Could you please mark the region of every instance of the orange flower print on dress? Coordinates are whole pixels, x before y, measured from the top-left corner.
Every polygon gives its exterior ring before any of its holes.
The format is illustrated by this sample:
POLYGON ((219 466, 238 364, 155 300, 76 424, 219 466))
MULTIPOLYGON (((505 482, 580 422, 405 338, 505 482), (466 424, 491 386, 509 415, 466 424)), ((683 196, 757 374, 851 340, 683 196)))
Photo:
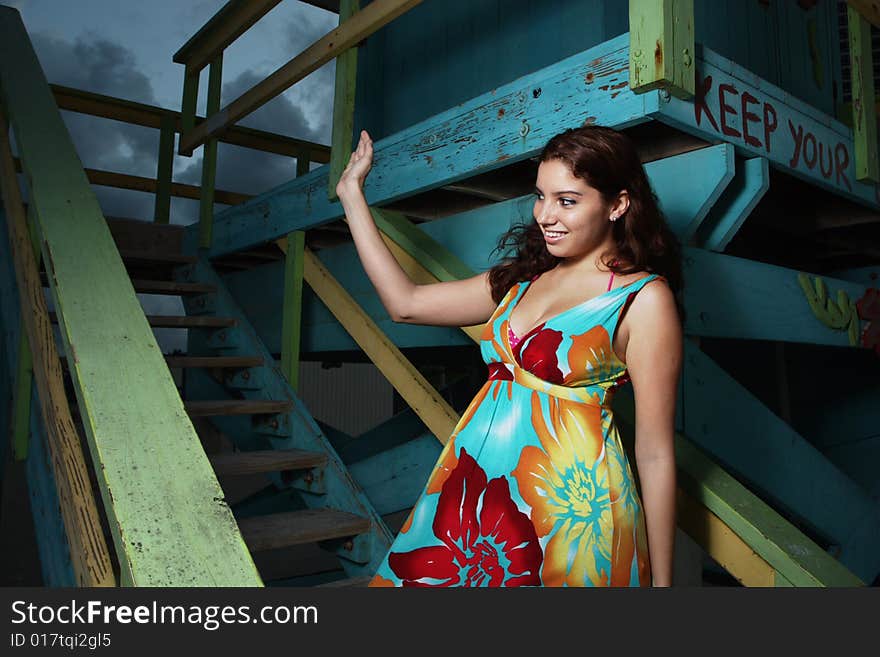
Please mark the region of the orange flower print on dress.
POLYGON ((586 333, 572 336, 572 345, 568 353, 569 374, 565 376, 564 385, 577 386, 586 383, 603 382, 612 380, 619 367, 617 359, 612 350, 608 333, 602 325, 593 328, 586 333))
POLYGON ((544 550, 544 563, 541 575, 544 586, 608 586, 610 577, 609 567, 612 549, 613 519, 601 427, 601 407, 553 397, 548 398, 550 423, 545 422, 540 395, 532 392, 532 424, 543 447, 525 446, 513 475, 517 481, 520 494, 531 507, 531 518, 540 537, 551 536, 544 550))

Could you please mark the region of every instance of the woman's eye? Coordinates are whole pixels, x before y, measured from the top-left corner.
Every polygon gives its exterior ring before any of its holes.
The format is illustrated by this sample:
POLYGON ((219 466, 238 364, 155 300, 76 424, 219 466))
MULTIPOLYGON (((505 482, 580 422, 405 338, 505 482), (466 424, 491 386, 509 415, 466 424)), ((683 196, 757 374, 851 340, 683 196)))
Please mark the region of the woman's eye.
POLYGON ((575 202, 573 199, 565 198, 560 198, 560 202, 564 207, 568 207, 575 204, 575 202))

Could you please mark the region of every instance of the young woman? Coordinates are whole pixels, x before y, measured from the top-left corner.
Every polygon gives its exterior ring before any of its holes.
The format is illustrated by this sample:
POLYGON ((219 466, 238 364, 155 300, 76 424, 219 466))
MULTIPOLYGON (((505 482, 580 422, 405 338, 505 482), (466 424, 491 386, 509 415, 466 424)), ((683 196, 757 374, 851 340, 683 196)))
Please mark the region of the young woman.
POLYGON ((455 326, 485 324, 480 348, 489 368, 488 379, 459 421, 415 506, 370 586, 671 586, 675 523, 676 476, 673 443, 675 398, 682 357, 682 328, 676 294, 681 288, 680 246, 663 220, 634 147, 625 135, 609 128, 592 126, 567 131, 551 139, 540 155, 535 192, 534 221, 502 236, 501 248, 514 247, 515 254, 487 272, 460 281, 414 285, 389 252, 371 218, 362 188, 373 161, 372 141, 364 131, 336 188, 361 260, 389 315, 398 322, 455 326), (635 453, 640 483, 640 494, 612 418, 611 401, 616 388, 631 380, 636 408, 635 453))

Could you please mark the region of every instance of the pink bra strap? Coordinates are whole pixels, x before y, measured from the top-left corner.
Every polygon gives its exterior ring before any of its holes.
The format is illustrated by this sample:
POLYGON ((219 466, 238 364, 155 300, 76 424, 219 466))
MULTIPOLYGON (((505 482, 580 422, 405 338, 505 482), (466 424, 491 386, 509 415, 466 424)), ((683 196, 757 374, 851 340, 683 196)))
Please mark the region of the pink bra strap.
MULTIPOLYGON (((609 281, 607 290, 605 291, 610 291, 611 289, 614 278, 614 273, 612 270, 611 275, 609 281)), ((617 260, 616 259, 611 262, 611 266, 616 266, 617 262, 617 260)))

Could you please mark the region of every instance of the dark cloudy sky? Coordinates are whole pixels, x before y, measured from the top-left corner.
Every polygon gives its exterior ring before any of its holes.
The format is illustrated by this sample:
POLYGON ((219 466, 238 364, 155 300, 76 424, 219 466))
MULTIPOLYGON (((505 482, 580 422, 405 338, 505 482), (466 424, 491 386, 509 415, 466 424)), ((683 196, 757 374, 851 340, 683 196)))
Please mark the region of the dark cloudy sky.
MULTIPOLYGON (((48 82, 172 109, 180 110, 184 66, 172 62, 172 55, 225 4, 225 0, 0 0, 0 4, 15 7, 21 14, 48 82)), ((221 107, 226 105, 337 25, 339 16, 296 0, 284 0, 224 52, 221 107)), ((152 177, 156 175, 158 136, 157 130, 66 112, 62 113, 80 158, 85 167, 152 177)), ((332 113, 334 66, 331 62, 240 122, 245 125, 329 145, 332 113)), ((294 177, 295 160, 220 143, 216 188, 258 195, 294 177)), ((105 215, 148 220, 153 216, 154 195, 93 186, 105 215)), ((202 151, 198 149, 192 158, 175 158, 174 181, 200 185, 202 151)), ((182 304, 175 298, 139 294, 146 312, 153 314, 183 314, 182 304)), ((172 198, 172 223, 189 224, 198 217, 198 201, 172 198)), ((183 331, 171 329, 155 330, 164 352, 185 348, 183 331)), ((204 114, 208 68, 202 74, 198 112, 204 114)))
MULTIPOLYGON (((21 14, 49 82, 159 106, 180 110, 184 66, 172 62, 172 55, 226 3, 221 0, 0 0, 0 4, 15 7, 21 14)), ((337 15, 295 0, 284 0, 225 51, 221 105, 226 105, 337 25, 337 15)), ((159 131, 71 113, 62 112, 78 152, 86 167, 155 177, 159 131)), ((330 142, 334 65, 330 63, 240 122, 245 125, 326 144, 330 142)), ((256 194, 292 178, 296 163, 291 159, 221 144, 218 161, 217 188, 256 194)), ((146 219, 152 217, 153 195, 95 187, 105 215, 146 219)), ((176 158, 174 180, 199 185, 201 173, 201 148, 190 158, 176 158)), ((173 223, 189 224, 197 215, 197 202, 175 199, 172 207, 173 223)), ((202 74, 198 112, 204 114, 208 68, 202 74)))

